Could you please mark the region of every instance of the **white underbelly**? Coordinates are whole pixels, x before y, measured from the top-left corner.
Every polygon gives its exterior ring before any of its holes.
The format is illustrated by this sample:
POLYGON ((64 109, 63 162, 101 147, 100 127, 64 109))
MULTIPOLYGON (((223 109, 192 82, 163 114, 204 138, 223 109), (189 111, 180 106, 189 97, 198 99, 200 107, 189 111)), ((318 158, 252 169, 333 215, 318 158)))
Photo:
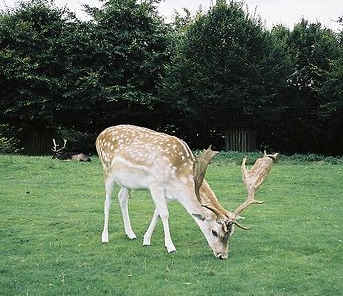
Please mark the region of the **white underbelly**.
POLYGON ((142 166, 137 166, 129 165, 125 162, 118 159, 112 163, 112 170, 111 177, 119 186, 124 187, 130 189, 149 189, 149 185, 152 181, 151 174, 146 167, 142 166))
POLYGON ((117 184, 122 187, 124 187, 130 189, 149 189, 149 185, 151 182, 151 178, 148 176, 142 173, 138 174, 137 173, 133 174, 129 172, 124 171, 120 171, 113 174, 113 178, 116 184, 117 184))
POLYGON ((130 189, 150 189, 152 184, 158 184, 164 188, 169 182, 171 178, 175 177, 175 170, 171 169, 171 168, 163 162, 162 165, 150 166, 141 165, 137 164, 133 164, 120 157, 116 157, 112 163, 112 172, 111 176, 116 183, 121 186, 130 189))

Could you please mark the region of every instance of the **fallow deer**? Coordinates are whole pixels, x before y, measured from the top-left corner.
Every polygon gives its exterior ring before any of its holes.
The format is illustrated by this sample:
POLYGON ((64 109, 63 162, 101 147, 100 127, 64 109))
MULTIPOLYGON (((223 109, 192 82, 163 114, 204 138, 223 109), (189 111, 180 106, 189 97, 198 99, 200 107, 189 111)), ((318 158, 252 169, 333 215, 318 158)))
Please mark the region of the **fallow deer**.
POLYGON ((87 162, 91 161, 90 157, 86 154, 85 153, 73 152, 64 151, 65 147, 66 148, 67 141, 68 140, 64 139, 64 143, 63 147, 58 149, 59 145, 57 144, 56 143, 55 139, 52 139, 54 147, 51 149, 53 152, 54 153, 52 158, 54 159, 56 158, 60 160, 66 160, 83 161, 87 162))
POLYGON ((208 164, 216 153, 209 148, 195 159, 187 144, 179 138, 145 128, 129 125, 118 125, 106 129, 99 134, 96 141, 97 151, 104 170, 106 195, 104 206, 104 226, 102 234, 102 243, 108 243, 109 239, 108 230, 109 212, 114 184, 121 186, 118 196, 124 223, 125 232, 128 238, 135 239, 137 235, 132 231, 128 208, 128 201, 130 190, 139 189, 149 189, 155 205, 155 209, 152 219, 143 239, 143 245, 150 245, 153 231, 159 216, 162 221, 164 233, 165 245, 168 252, 175 252, 176 250, 171 238, 168 219, 169 215, 167 204, 169 200, 179 201, 196 222, 205 236, 216 257, 223 259, 228 258, 228 238, 233 234, 235 225, 244 229, 250 229, 238 223, 239 214, 250 205, 263 203, 254 199, 255 192, 265 179, 277 155, 265 155, 256 161, 255 165, 249 170, 245 167, 246 157, 242 163, 243 180, 248 191, 248 199, 232 212, 225 210, 220 204, 209 185, 204 179, 205 174, 208 164))

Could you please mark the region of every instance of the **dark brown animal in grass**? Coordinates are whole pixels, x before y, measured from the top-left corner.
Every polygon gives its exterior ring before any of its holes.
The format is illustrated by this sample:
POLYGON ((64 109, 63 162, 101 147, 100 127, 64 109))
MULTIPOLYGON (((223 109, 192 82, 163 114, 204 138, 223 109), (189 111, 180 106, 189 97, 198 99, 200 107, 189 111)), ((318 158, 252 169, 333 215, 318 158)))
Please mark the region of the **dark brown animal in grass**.
POLYGON ((52 158, 55 159, 63 160, 67 160, 82 161, 87 162, 91 161, 90 157, 86 154, 85 153, 73 152, 64 151, 66 147, 67 141, 68 140, 64 139, 64 143, 63 147, 58 149, 59 145, 57 144, 56 143, 55 139, 53 139, 53 143, 54 147, 51 149, 53 152, 54 153, 52 158))

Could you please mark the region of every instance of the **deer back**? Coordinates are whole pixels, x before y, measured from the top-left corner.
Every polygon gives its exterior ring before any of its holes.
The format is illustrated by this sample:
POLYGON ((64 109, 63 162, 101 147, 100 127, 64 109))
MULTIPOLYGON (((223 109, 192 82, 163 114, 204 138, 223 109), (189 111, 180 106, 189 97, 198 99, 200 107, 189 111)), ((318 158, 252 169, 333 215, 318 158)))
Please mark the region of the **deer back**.
MULTIPOLYGON (((135 178, 150 179, 146 181, 154 182, 167 183, 170 178, 181 178, 190 177, 192 170, 192 166, 194 159, 192 153, 187 145, 181 140, 176 137, 153 131, 145 128, 127 125, 117 125, 119 126, 110 127, 104 130, 98 137, 96 141, 96 147, 106 175, 125 176, 135 178)), ((120 183, 126 183, 122 179, 120 183)), ((145 184, 144 188, 149 187, 145 184)))

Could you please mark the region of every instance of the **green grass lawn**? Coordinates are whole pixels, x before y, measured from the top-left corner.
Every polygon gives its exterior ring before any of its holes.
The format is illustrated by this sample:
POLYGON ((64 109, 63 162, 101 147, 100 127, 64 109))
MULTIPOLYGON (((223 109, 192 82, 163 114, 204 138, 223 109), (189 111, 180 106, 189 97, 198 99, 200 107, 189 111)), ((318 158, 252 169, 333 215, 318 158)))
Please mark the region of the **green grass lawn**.
MULTIPOLYGON (((104 187, 101 164, 94 156, 91 163, 62 162, 46 157, 32 157, 0 155, 0 295, 207 295, 342 295, 343 233, 341 229, 343 212, 343 164, 333 165, 317 162, 302 164, 295 164, 282 161, 275 165, 267 179, 258 191, 256 197, 265 201, 263 205, 252 206, 244 212, 244 224, 253 227, 249 232, 238 228, 231 239, 229 258, 221 261, 214 257, 203 235, 193 220, 178 203, 170 203, 170 220, 172 237, 178 253, 168 254, 164 248, 162 227, 160 222, 155 232, 150 247, 142 247, 142 237, 149 223, 154 208, 149 193, 137 190, 130 201, 130 210, 133 228, 138 236, 138 240, 130 241, 125 237, 118 203, 115 197, 112 205, 110 219, 110 243, 103 246, 100 241, 103 224, 104 187)), ((209 168, 206 177, 216 193, 223 206, 232 211, 246 196, 239 166, 219 155, 209 168)))

